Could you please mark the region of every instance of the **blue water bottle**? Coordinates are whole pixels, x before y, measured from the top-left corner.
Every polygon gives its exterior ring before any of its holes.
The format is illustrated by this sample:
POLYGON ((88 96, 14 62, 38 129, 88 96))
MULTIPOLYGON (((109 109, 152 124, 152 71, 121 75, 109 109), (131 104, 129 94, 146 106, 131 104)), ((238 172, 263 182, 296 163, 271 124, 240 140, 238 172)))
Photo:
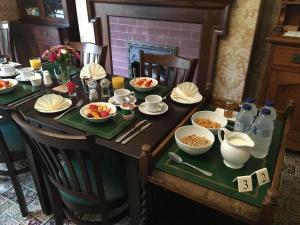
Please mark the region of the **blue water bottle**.
POLYGON ((269 149, 272 139, 274 124, 273 120, 271 116, 271 112, 270 109, 264 108, 261 111, 261 113, 256 120, 254 124, 254 128, 251 137, 255 143, 254 150, 253 148, 252 155, 253 157, 263 159, 261 158, 265 158, 268 155, 269 149))
POLYGON ((247 104, 243 104, 242 108, 238 113, 236 117, 236 121, 234 127, 234 131, 239 132, 245 133, 249 135, 250 135, 252 126, 253 124, 253 114, 251 110, 251 105, 247 104))
MULTIPOLYGON (((274 107, 274 105, 273 101, 267 100, 265 103, 264 107, 262 108, 266 108, 270 110, 270 114, 273 120, 276 120, 277 115, 276 110, 274 107)), ((259 114, 260 116, 262 111, 262 109, 259 114)))
POLYGON ((253 121, 254 121, 257 115, 257 108, 255 104, 255 99, 253 98, 248 97, 247 99, 246 97, 245 103, 251 105, 251 111, 253 115, 253 121))

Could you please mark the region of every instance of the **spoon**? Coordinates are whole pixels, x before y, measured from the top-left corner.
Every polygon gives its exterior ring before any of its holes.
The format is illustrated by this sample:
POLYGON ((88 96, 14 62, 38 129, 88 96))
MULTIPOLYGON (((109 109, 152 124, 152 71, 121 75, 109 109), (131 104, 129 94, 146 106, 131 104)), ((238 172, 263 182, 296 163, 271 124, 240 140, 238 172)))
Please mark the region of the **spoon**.
POLYGON ((188 163, 184 162, 180 156, 173 152, 169 152, 168 155, 169 155, 169 159, 174 162, 176 163, 183 164, 189 166, 194 169, 208 176, 212 176, 213 174, 213 173, 199 168, 188 163))

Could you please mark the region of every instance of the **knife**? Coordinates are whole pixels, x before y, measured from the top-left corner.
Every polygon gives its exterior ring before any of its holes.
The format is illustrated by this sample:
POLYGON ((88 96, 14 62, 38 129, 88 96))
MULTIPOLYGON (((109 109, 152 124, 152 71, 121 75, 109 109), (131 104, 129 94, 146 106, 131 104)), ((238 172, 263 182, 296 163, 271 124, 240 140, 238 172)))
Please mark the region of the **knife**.
POLYGON ((46 93, 45 92, 45 91, 42 90, 38 92, 23 98, 14 102, 9 104, 9 106, 14 106, 16 107, 29 101, 46 93))
POLYGON ((129 141, 134 137, 144 130, 152 124, 150 123, 147 124, 143 126, 137 131, 131 135, 121 142, 123 144, 125 144, 129 141))
POLYGON ((116 142, 120 142, 128 135, 133 131, 139 127, 148 120, 142 120, 140 121, 137 123, 136 123, 134 127, 129 130, 125 133, 118 137, 115 141, 116 142))

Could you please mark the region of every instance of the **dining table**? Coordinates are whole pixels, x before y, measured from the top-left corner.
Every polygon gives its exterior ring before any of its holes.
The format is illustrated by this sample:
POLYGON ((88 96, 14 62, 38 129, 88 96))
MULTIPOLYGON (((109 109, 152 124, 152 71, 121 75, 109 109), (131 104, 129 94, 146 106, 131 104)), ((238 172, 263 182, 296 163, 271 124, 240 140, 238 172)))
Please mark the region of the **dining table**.
MULTIPOLYGON (((138 105, 143 102, 145 97, 149 94, 158 94, 164 97, 164 101, 169 108, 164 113, 156 115, 150 115, 143 113, 136 107, 134 110, 134 118, 129 121, 123 121, 120 116, 118 120, 123 124, 121 128, 117 130, 110 135, 105 135, 99 131, 102 126, 106 127, 105 123, 95 124, 90 123, 79 116, 79 109, 74 109, 59 120, 53 119, 62 112, 50 113, 42 113, 36 110, 34 106, 38 98, 42 95, 53 93, 60 94, 72 100, 72 106, 75 106, 78 101, 83 99, 85 105, 90 102, 88 96, 77 73, 71 79, 77 84, 76 97, 70 97, 68 93, 62 94, 53 90, 58 84, 55 83, 49 87, 42 86, 37 91, 40 95, 36 94, 36 90, 31 93, 32 98, 26 96, 22 97, 27 101, 21 102, 22 98, 1 104, 1 95, 0 98, 0 106, 5 107, 15 107, 26 119, 31 125, 42 129, 64 133, 77 135, 88 134, 95 135, 97 145, 119 154, 125 161, 127 182, 129 211, 131 225, 140 224, 144 218, 141 198, 142 194, 141 175, 145 173, 142 161, 143 157, 143 153, 142 149, 146 146, 150 146, 153 149, 165 144, 166 140, 169 140, 171 133, 178 127, 185 123, 193 113, 200 109, 205 107, 208 99, 204 96, 201 101, 194 104, 183 104, 173 101, 170 97, 171 89, 166 86, 160 84, 150 92, 146 93, 139 93, 128 84, 129 78, 125 83, 125 87, 135 92, 137 100, 136 104, 138 105), (151 125, 125 144, 115 141, 117 137, 134 127, 140 120, 147 120, 151 125)), ((45 186, 43 174, 37 161, 32 151, 28 156, 31 166, 34 180, 36 185, 37 191, 43 212, 47 214, 51 213, 51 208, 49 198, 45 186)), ((100 91, 98 88, 99 97, 98 101, 108 101, 100 98, 100 91)), ((111 76, 105 77, 111 80, 111 76)), ((111 94, 113 97, 113 91, 111 88, 111 94)), ((21 85, 31 85, 27 83, 21 85)), ((105 129, 109 130, 109 125, 105 129)), ((120 114, 119 108, 117 114, 120 114)))

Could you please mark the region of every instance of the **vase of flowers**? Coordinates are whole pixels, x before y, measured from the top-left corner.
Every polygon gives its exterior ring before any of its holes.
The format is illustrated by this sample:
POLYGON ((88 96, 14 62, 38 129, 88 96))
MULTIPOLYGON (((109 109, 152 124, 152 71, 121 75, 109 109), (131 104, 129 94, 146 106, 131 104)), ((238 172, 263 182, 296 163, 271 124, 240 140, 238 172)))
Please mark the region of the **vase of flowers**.
POLYGON ((63 84, 69 81, 70 81, 69 74, 70 67, 72 62, 75 58, 80 59, 79 53, 76 52, 75 49, 67 45, 56 45, 58 46, 53 46, 48 50, 45 51, 42 56, 43 59, 51 63, 53 63, 57 65, 57 69, 53 70, 57 78, 58 83, 63 84))

